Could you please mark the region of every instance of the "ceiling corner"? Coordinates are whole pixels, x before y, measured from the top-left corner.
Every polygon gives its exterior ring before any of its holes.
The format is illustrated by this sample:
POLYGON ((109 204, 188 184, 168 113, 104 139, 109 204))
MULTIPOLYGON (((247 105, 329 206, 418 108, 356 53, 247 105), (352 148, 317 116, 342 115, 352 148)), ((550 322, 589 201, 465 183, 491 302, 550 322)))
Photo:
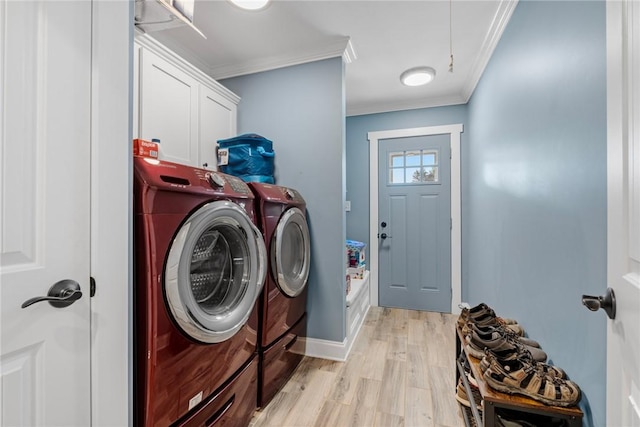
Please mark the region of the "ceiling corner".
POLYGON ((519 0, 502 0, 500 4, 485 38, 482 45, 481 50, 471 70, 468 78, 462 90, 462 96, 465 100, 465 103, 469 101, 505 29, 519 0))
POLYGON ((352 62, 356 56, 350 41, 350 37, 344 36, 340 36, 327 43, 313 47, 308 47, 282 55, 268 58, 259 58, 241 63, 227 66, 212 67, 210 70, 214 78, 218 80, 277 69, 312 62, 338 57, 344 57, 346 62, 345 54, 350 56, 352 62))

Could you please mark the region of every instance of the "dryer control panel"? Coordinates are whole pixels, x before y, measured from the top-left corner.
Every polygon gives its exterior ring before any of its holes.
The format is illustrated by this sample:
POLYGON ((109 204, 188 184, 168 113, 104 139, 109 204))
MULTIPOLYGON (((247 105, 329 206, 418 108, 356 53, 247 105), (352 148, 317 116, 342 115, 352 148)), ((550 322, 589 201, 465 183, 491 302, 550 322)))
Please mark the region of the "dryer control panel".
POLYGON ((250 185, 258 196, 263 200, 275 203, 281 203, 289 205, 305 205, 305 200, 298 191, 292 188, 270 184, 252 182, 250 185))

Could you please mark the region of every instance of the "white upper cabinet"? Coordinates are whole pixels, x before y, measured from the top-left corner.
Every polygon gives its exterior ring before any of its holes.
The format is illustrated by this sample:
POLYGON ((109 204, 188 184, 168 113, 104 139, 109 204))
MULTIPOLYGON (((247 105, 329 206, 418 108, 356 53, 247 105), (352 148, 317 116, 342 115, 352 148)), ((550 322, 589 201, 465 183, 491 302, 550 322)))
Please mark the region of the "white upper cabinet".
POLYGON ((142 36, 136 39, 136 55, 139 59, 138 73, 135 77, 138 89, 134 99, 136 114, 134 118, 134 135, 139 138, 150 140, 156 138, 160 140, 160 153, 163 160, 194 166, 216 169, 216 141, 236 135, 237 129, 237 109, 238 97, 205 74, 148 36, 142 36))
POLYGON ((211 169, 215 169, 217 164, 216 145, 218 140, 229 138, 236 135, 237 123, 237 105, 221 96, 212 90, 204 86, 200 86, 200 93, 199 118, 199 154, 200 166, 211 169))
POLYGON ((184 164, 193 165, 198 165, 198 141, 197 137, 198 103, 198 82, 187 74, 148 50, 144 49, 141 52, 140 107, 140 138, 148 140, 155 138, 161 139, 160 149, 163 160, 184 164))

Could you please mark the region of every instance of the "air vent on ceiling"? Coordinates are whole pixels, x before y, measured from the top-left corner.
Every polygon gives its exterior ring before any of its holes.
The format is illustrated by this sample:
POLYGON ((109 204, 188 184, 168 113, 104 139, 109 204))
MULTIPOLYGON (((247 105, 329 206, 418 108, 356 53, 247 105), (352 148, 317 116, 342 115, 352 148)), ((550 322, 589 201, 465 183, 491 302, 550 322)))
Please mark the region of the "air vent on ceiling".
POLYGON ((207 38, 198 28, 193 25, 194 0, 135 0, 135 22, 136 26, 146 32, 158 31, 186 25, 193 29, 205 39, 207 38))

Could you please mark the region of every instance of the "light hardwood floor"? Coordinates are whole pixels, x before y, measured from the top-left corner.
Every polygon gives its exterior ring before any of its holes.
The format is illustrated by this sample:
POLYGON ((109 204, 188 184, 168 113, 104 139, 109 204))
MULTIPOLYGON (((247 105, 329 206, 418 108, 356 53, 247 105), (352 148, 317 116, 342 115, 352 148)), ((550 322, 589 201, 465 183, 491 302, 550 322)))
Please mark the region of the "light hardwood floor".
POLYGON ((342 427, 369 426, 400 427, 462 427, 464 423, 455 397, 455 315, 375 307, 371 307, 347 361, 341 362, 305 357, 289 381, 267 406, 254 414, 250 427, 342 427))

